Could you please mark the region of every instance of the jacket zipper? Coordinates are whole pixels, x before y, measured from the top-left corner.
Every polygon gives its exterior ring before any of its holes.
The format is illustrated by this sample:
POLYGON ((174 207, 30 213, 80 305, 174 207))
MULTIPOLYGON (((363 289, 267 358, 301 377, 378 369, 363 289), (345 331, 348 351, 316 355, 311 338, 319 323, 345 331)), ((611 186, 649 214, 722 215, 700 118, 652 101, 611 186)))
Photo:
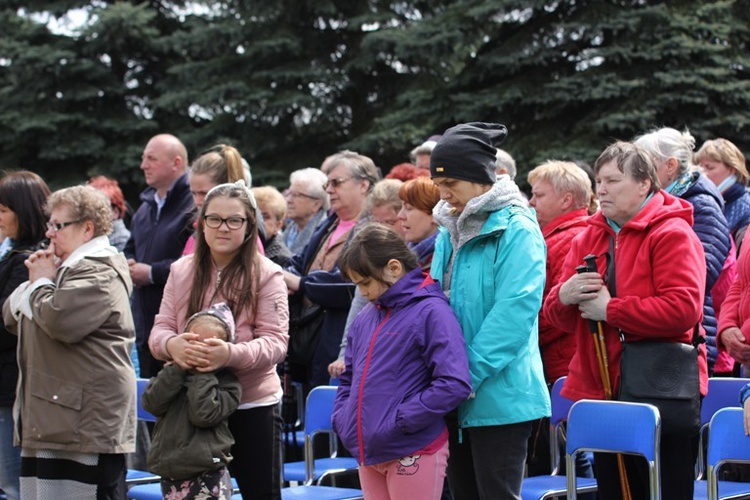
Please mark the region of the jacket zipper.
POLYGON ((375 330, 370 343, 360 384, 358 393, 357 412, 357 431, 360 456, 359 464, 364 464, 364 449, 362 423, 362 398, 367 374, 376 339, 381 329, 390 316, 390 309, 388 309, 384 318, 378 325, 375 330))

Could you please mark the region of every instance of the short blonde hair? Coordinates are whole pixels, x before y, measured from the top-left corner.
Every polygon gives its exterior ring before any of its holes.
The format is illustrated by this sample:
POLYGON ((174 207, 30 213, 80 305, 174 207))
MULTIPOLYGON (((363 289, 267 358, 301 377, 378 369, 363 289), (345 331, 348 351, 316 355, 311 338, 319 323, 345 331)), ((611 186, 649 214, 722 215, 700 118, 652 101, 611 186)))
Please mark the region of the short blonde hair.
POLYGON ((720 138, 713 140, 707 140, 701 147, 695 155, 694 162, 698 164, 705 159, 721 162, 732 169, 740 182, 747 185, 750 178, 746 165, 745 158, 743 154, 737 146, 730 141, 720 138))
POLYGON ((49 213, 62 206, 68 207, 72 220, 91 221, 94 226, 94 236, 101 236, 110 234, 113 226, 113 214, 109 198, 101 191, 89 185, 82 185, 65 188, 52 193, 47 202, 47 212, 49 213))
POLYGON ((535 168, 528 173, 528 181, 532 186, 537 183, 543 181, 548 181, 557 194, 567 193, 569 192, 573 195, 574 209, 587 208, 593 195, 590 180, 586 173, 573 162, 552 160, 548 160, 535 168))
POLYGON ((403 183, 400 179, 384 179, 377 182, 367 199, 367 204, 368 210, 377 207, 389 205, 398 212, 404 204, 399 196, 399 190, 403 183))
POLYGON ((275 187, 267 186, 260 187, 256 187, 251 189, 254 195, 258 205, 261 211, 266 210, 274 215, 279 220, 283 220, 286 218, 287 210, 287 204, 284 197, 275 187))

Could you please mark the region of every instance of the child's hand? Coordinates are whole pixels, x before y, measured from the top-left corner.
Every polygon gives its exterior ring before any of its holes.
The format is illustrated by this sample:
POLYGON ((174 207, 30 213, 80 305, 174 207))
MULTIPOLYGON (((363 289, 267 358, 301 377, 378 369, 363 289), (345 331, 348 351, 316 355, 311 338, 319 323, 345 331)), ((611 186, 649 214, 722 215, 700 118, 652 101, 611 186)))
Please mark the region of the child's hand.
POLYGON ((744 424, 745 434, 750 436, 750 398, 745 400, 744 407, 743 406, 744 424))
POLYGON ((330 376, 334 378, 338 378, 345 370, 345 362, 342 360, 337 360, 328 365, 328 372, 330 376))
POLYGON ((225 366, 229 360, 229 345, 225 341, 215 338, 209 338, 202 342, 192 342, 187 350, 190 359, 196 361, 193 365, 197 371, 206 373, 215 371, 225 366))

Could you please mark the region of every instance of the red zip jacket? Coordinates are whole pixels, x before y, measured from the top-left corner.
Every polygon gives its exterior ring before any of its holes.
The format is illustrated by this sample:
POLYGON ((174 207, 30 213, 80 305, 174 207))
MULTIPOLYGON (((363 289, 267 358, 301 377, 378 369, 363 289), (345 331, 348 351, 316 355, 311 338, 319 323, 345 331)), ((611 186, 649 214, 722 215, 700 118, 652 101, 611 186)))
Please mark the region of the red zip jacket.
MULTIPOLYGON (((692 206, 687 202, 659 190, 634 217, 626 223, 617 236, 600 211, 590 218, 587 229, 574 239, 564 264, 560 282, 553 288, 544 303, 543 313, 552 324, 576 335, 577 348, 569 367, 569 372, 562 394, 571 399, 603 399, 604 395, 591 333, 586 320, 582 318, 577 306, 564 306, 559 299, 559 288, 576 272, 574 267, 583 264, 583 257, 589 254, 597 255, 599 274, 606 275, 606 255, 610 245, 610 236, 615 237, 616 294, 607 305, 607 322, 604 326, 609 364, 609 372, 615 394, 619 385, 619 365, 622 348, 617 328, 625 332, 627 340, 671 340, 690 344, 695 326, 702 316, 706 271, 705 257, 700 241, 692 230, 692 206)), ((707 392, 707 369, 705 345, 701 345, 699 362, 702 395, 707 392)))
MULTIPOLYGON (((546 279, 543 298, 546 298, 553 287, 560 282, 564 261, 574 237, 581 233, 587 227, 588 211, 584 208, 558 216, 543 228, 542 232, 547 246, 546 279)), ((541 310, 539 317, 539 344, 542 357, 545 375, 548 384, 552 383, 559 378, 568 374, 568 365, 576 350, 576 339, 574 335, 551 324, 541 310)))

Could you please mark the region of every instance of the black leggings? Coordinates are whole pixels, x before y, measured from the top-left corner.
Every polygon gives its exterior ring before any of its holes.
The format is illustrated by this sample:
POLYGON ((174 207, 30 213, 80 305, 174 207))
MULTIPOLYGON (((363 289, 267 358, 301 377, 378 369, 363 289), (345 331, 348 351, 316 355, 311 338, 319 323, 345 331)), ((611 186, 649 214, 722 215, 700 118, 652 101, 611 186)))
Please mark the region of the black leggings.
POLYGON ((281 500, 282 458, 282 442, 281 437, 282 425, 280 404, 236 411, 229 419, 229 427, 236 441, 231 451, 234 458, 229 465, 230 474, 236 479, 244 500, 281 500))

